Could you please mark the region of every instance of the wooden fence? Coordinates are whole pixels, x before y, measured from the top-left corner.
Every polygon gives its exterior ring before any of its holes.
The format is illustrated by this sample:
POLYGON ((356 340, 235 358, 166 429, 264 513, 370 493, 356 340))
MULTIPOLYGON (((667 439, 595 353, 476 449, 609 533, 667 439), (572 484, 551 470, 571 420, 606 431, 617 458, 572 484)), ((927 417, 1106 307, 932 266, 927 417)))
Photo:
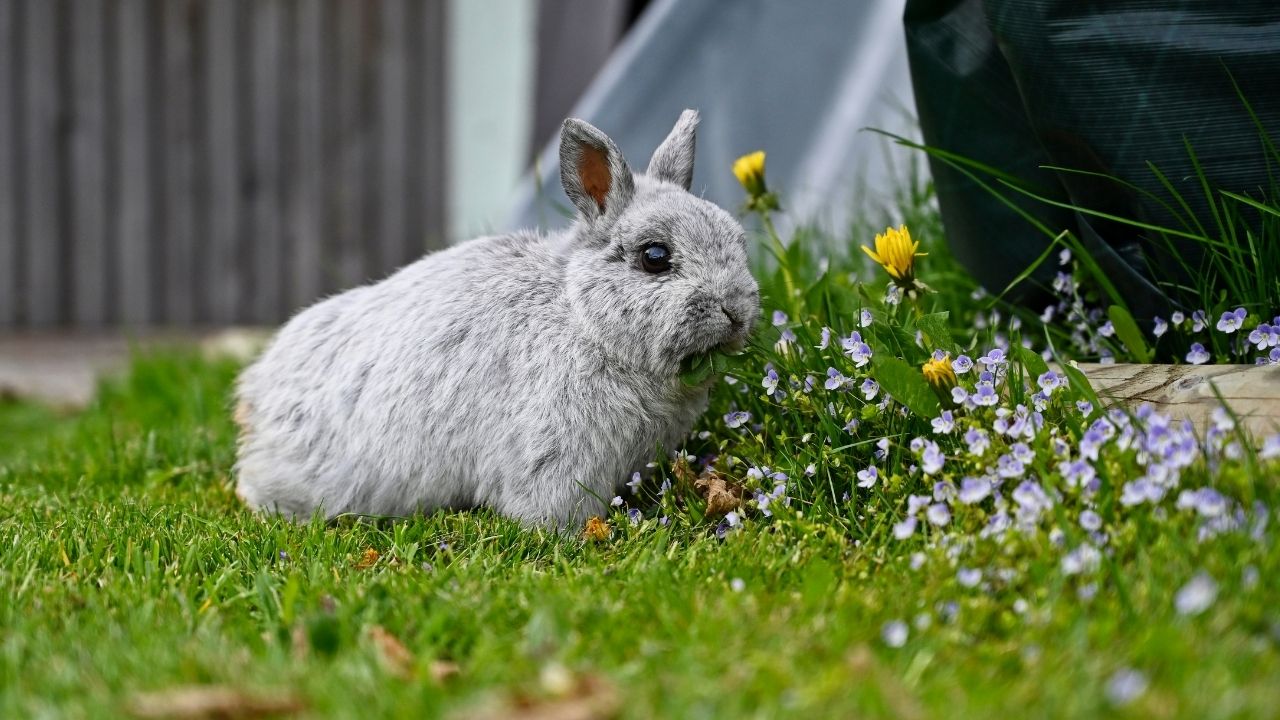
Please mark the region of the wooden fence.
POLYGON ((322 294, 382 275, 444 241, 444 0, 0 0, 0 327, 185 325, 275 322, 322 294))

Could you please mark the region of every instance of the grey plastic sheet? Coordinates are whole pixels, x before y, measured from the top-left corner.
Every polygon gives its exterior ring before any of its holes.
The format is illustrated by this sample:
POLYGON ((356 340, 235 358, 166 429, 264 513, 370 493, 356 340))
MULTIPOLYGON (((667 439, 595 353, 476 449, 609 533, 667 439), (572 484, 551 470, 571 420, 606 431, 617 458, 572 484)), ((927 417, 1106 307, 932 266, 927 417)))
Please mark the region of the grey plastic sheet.
MULTIPOLYGON (((743 194, 730 169, 735 158, 749 151, 766 150, 769 186, 781 192, 787 209, 781 224, 812 221, 839 232, 854 212, 890 206, 895 191, 905 183, 911 163, 923 163, 923 158, 861 128, 870 126, 905 135, 917 134, 902 27, 903 0, 658 0, 646 11, 571 112, 606 131, 619 145, 635 170, 641 170, 684 107, 697 108, 701 115, 693 191, 731 210, 743 202, 743 194)), ((557 228, 569 222, 563 213, 568 204, 558 183, 558 138, 551 138, 521 186, 509 226, 557 228)))

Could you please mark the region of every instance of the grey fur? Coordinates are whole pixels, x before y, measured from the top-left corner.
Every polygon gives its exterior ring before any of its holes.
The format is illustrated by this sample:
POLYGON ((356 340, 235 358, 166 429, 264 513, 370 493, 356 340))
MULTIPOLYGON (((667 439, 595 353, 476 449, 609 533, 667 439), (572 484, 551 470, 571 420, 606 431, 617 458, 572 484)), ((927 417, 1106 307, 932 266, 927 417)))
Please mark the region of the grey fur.
MULTIPOLYGON (((550 235, 528 232, 479 238, 424 257, 378 283, 349 290, 305 309, 288 322, 259 359, 239 378, 237 418, 243 428, 237 465, 239 495, 250 505, 298 518, 345 513, 401 515, 444 508, 488 507, 528 523, 567 528, 599 513, 633 471, 643 468, 657 447, 678 448, 706 403, 708 387, 686 388, 678 378, 681 359, 699 351, 745 342, 760 312, 757 285, 749 272, 742 226, 725 211, 688 193, 678 182, 631 173, 612 140, 583 121, 567 120, 563 128, 562 179, 581 216, 569 230, 550 235), (583 142, 605 151, 614 177, 602 210, 574 176, 583 142), (651 275, 640 268, 640 251, 654 241, 671 246, 672 270, 651 275)), ((693 149, 688 110, 676 127, 689 126, 688 139, 676 142, 693 149)))

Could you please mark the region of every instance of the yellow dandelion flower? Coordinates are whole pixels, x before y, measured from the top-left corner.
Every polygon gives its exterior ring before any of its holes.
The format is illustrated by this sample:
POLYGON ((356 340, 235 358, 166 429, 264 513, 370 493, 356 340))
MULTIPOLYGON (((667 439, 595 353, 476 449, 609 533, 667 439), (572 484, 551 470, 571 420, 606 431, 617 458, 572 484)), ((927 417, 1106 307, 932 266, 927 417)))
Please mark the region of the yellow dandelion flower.
POLYGON ((733 173, 751 198, 755 198, 763 196, 767 192, 765 184, 765 163, 766 155, 764 151, 760 150, 742 156, 733 163, 733 173))
POLYGON ((926 380, 935 390, 945 395, 949 395, 950 389, 956 386, 958 381, 950 360, 949 354, 945 354, 939 359, 931 359, 923 364, 922 371, 926 380))
POLYGON ((891 227, 882 234, 875 235, 875 251, 863 245, 862 250, 878 264, 882 266, 896 283, 905 288, 915 287, 914 264, 916 258, 927 254, 916 252, 920 243, 912 241, 908 230, 905 225, 896 229, 891 227))

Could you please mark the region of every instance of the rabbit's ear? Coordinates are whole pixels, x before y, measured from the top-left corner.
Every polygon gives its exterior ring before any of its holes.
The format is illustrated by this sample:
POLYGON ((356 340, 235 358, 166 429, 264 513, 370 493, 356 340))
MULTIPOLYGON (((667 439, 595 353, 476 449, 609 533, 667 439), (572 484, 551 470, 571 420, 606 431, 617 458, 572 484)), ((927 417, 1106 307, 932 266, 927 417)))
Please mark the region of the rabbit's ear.
POLYGON ((634 192, 633 178, 627 162, 611 139, 598 129, 579 119, 571 118, 565 120, 562 128, 560 150, 561 180, 566 194, 587 220, 593 220, 606 215, 616 216, 630 201, 634 192))
POLYGON ((648 165, 647 174, 652 177, 674 183, 688 190, 691 185, 693 173, 696 136, 696 131, 699 121, 699 116, 697 110, 685 109, 665 140, 655 151, 648 165))

